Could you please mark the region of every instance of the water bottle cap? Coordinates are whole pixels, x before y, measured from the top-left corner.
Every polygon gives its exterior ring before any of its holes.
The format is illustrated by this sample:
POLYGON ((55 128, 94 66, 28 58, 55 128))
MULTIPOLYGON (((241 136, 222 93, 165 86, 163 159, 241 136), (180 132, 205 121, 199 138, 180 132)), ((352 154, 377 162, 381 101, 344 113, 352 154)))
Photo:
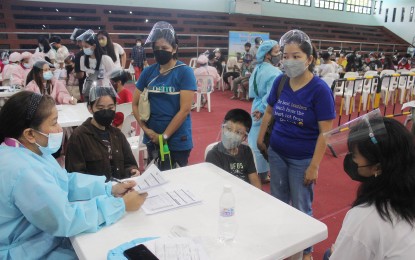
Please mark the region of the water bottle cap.
POLYGON ((228 184, 227 184, 225 185, 224 186, 224 191, 231 191, 232 190, 232 186, 228 184))

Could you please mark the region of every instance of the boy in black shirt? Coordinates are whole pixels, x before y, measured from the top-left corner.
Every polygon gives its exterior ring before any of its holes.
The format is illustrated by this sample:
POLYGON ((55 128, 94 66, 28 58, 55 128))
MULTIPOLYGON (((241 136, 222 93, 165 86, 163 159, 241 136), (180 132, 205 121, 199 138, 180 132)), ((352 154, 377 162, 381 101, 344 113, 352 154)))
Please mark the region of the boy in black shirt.
POLYGON ((252 124, 252 120, 250 114, 244 110, 240 109, 231 109, 225 116, 224 122, 222 126, 222 140, 209 151, 206 157, 206 162, 212 163, 239 178, 248 182, 261 190, 261 182, 256 170, 253 154, 250 147, 242 142, 246 140, 247 136, 252 124))

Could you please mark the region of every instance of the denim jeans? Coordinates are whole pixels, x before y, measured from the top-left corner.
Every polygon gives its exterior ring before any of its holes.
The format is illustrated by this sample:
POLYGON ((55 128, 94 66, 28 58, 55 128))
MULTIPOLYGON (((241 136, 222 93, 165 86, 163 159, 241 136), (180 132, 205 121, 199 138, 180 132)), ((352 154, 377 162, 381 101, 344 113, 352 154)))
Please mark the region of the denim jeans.
MULTIPOLYGON (((170 151, 171 159, 171 165, 172 165, 174 169, 177 163, 180 167, 188 166, 187 165, 191 150, 187 150, 183 151, 170 151)), ((150 162, 154 159, 161 156, 160 155, 159 148, 159 144, 155 144, 151 142, 146 145, 147 147, 148 157, 149 155, 148 161, 150 162)), ((162 163, 160 159, 160 165, 158 165, 161 171, 171 169, 170 165, 170 161, 168 155, 167 155, 164 162, 163 161, 162 163)))
MULTIPOLYGON (((270 184, 271 195, 282 201, 311 216, 312 216, 312 212, 313 190, 314 184, 306 186, 304 184, 304 178, 305 172, 311 162, 311 158, 307 159, 299 159, 301 160, 287 158, 282 156, 277 153, 269 146, 268 153, 271 177, 270 184)), ((312 253, 312 249, 311 247, 304 250, 304 254, 312 253)))

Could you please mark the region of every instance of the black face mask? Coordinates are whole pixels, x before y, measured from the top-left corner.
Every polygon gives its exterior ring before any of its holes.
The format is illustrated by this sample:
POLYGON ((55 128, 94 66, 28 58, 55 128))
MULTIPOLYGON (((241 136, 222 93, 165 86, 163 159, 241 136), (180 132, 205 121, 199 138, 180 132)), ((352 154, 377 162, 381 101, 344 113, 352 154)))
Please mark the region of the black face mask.
MULTIPOLYGON (((354 162, 352 158, 352 154, 347 154, 344 159, 344 165, 343 163, 344 169, 344 170, 351 179, 355 181, 361 182, 365 182, 371 179, 373 177, 366 177, 359 175, 358 170, 358 164, 354 162)), ((371 165, 366 165, 369 166, 371 165)))
POLYGON ((276 56, 271 55, 271 59, 270 60, 271 64, 275 66, 279 64, 280 60, 280 55, 276 55, 276 56))
POLYGON ((168 63, 173 57, 173 56, 172 52, 167 51, 163 50, 154 50, 154 55, 157 63, 161 65, 164 65, 168 63))
POLYGON ((110 126, 115 117, 115 111, 110 109, 104 109, 94 112, 93 117, 96 121, 99 124, 106 127, 110 126))

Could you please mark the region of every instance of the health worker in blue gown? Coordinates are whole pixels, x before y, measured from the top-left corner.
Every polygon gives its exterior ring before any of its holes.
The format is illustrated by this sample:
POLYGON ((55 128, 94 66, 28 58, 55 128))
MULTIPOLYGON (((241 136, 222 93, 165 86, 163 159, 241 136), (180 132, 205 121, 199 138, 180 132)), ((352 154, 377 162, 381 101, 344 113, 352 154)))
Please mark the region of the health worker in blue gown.
POLYGON ((49 96, 26 91, 22 91, 12 96, 0 111, 0 235, 0 259, 78 259, 68 238, 86 232, 96 232, 102 227, 110 225, 120 219, 126 211, 138 210, 143 203, 146 196, 130 190, 136 183, 132 181, 114 185, 105 182, 105 177, 76 173, 69 173, 59 165, 52 155, 60 148, 62 140, 62 129, 58 123, 58 112, 53 99, 49 96))
POLYGON ((271 40, 267 40, 262 43, 258 49, 256 56, 257 64, 253 73, 249 80, 249 97, 254 99, 252 104, 251 113, 253 123, 248 136, 248 143, 255 155, 257 171, 262 180, 266 180, 269 169, 268 163, 264 158, 257 146, 257 140, 264 113, 268 104, 267 99, 273 85, 275 78, 283 73, 276 67, 278 65, 280 58, 280 47, 277 41, 271 40))

